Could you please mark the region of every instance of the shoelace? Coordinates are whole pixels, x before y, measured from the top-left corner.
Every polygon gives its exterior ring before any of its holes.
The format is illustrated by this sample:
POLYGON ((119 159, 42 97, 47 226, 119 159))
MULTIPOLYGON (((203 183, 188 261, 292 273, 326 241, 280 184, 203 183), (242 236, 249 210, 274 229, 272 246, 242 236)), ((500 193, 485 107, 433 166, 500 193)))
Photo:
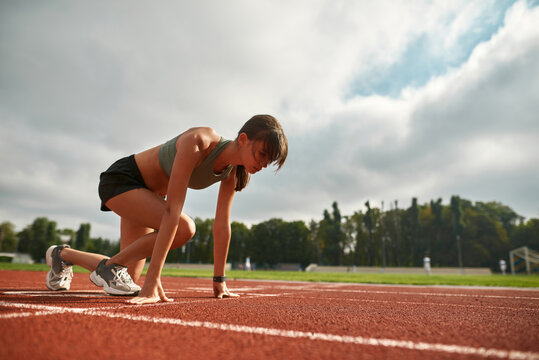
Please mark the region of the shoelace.
POLYGON ((132 280, 130 276, 127 271, 127 267, 120 266, 116 266, 113 268, 113 272, 115 275, 114 280, 118 281, 118 280, 126 284, 130 285, 132 282, 132 280))

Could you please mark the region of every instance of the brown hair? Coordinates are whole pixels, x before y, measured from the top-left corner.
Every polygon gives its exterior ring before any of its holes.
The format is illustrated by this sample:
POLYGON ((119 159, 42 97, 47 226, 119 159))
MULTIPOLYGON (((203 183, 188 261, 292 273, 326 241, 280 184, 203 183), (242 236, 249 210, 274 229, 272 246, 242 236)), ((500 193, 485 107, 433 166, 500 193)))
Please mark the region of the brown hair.
MULTIPOLYGON (((286 159, 288 151, 288 142, 280 123, 272 115, 255 115, 245 123, 238 133, 238 138, 241 133, 245 133, 250 141, 263 141, 265 145, 265 152, 268 154, 271 164, 275 164, 277 167, 276 171, 282 167, 286 159)), ((240 191, 247 186, 250 176, 244 166, 238 165, 236 171, 236 191, 240 191)))

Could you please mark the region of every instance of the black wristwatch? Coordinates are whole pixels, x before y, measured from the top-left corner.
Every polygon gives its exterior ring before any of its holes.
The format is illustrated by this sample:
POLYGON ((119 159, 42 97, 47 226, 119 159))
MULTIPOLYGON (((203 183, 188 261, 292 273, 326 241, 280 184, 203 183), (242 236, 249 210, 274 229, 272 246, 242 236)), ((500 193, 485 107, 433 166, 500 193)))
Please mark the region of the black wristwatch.
POLYGON ((213 278, 213 282, 217 282, 221 283, 226 281, 226 276, 214 276, 213 278))

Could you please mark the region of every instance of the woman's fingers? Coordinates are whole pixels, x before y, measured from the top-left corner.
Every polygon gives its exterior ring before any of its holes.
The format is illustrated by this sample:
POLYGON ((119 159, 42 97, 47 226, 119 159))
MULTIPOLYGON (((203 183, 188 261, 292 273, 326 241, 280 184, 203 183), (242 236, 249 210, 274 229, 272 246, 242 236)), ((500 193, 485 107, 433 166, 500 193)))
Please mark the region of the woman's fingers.
POLYGON ((167 297, 160 283, 158 283, 157 288, 152 291, 147 295, 143 294, 133 298, 126 301, 127 303, 135 305, 152 304, 157 303, 161 301, 166 302, 171 302, 174 300, 167 297))
POLYGON ((136 305, 151 304, 156 303, 160 301, 160 298, 156 296, 147 297, 145 296, 137 296, 137 297, 127 300, 126 303, 136 305))

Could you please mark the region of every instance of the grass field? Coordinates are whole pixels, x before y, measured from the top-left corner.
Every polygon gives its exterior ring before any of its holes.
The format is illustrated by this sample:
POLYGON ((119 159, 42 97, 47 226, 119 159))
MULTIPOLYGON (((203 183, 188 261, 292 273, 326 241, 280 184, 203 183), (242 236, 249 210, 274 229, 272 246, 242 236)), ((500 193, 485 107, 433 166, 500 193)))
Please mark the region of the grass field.
MULTIPOLYGON (((321 273, 282 271, 246 271, 232 270, 227 272, 227 278, 233 279, 275 280, 292 281, 327 282, 382 284, 409 285, 447 285, 470 286, 490 286, 539 288, 539 276, 535 275, 528 276, 524 275, 442 275, 402 274, 333 273, 321 273)), ((209 278, 213 276, 213 272, 206 270, 163 269, 162 276, 209 278)), ((0 270, 48 271, 49 267, 45 264, 22 264, 0 263, 0 270)), ((74 272, 79 273, 89 273, 84 269, 75 265, 74 272)))

